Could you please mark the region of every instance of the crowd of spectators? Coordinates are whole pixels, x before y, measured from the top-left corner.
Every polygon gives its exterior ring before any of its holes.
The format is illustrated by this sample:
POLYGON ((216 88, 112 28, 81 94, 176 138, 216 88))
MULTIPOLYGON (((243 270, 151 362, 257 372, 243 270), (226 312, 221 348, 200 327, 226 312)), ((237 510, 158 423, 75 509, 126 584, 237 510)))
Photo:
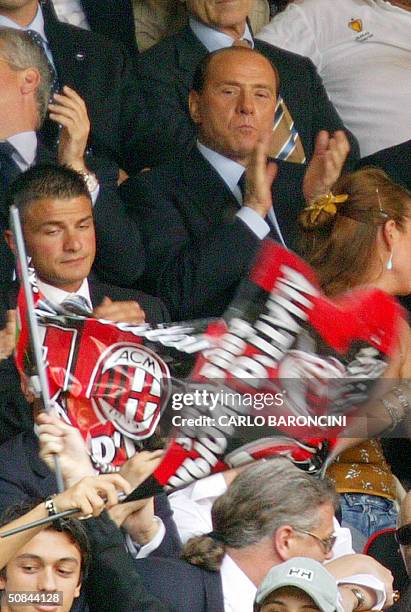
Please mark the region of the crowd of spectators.
POLYGON ((380 440, 346 438, 323 480, 301 470, 284 457, 270 458, 206 477, 182 489, 139 499, 134 493, 163 460, 164 451, 135 446, 117 474, 97 474, 101 467, 78 430, 55 412, 42 413, 31 374, 20 375, 14 362, 17 284, 14 237, 9 226, 9 205, 19 210, 26 247, 42 295, 59 308, 118 323, 156 323, 222 316, 249 270, 263 240, 269 238, 298 253, 317 273, 322 290, 331 298, 356 287, 376 287, 405 301, 411 292, 411 86, 411 0, 0 0, 0 514, 0 612, 14 612, 24 603, 26 609, 83 612, 175 611, 180 612, 360 612, 383 609, 410 612, 411 585, 404 579, 399 602, 390 569, 410 573, 411 521, 409 484, 411 383, 411 329, 403 320, 398 350, 383 376, 397 382, 376 403, 384 428, 405 439, 397 471, 394 441, 390 467, 380 440), (394 566, 362 553, 366 542, 382 529, 395 532, 400 546, 394 566), (31 529, 1 538, 3 533, 34 521, 44 521, 31 529), (55 471, 57 454, 65 488, 61 493, 55 471), (56 519, 54 515, 74 510, 74 516, 56 519))

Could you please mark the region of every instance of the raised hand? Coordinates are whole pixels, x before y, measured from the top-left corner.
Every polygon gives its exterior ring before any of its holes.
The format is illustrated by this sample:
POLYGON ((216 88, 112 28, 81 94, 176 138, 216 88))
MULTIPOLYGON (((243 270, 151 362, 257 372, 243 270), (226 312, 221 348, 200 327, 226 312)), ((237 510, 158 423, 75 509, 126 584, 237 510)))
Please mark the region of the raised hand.
POLYGON ((344 131, 337 131, 331 136, 327 131, 323 130, 317 134, 314 152, 306 171, 303 183, 303 190, 305 201, 309 204, 322 195, 327 194, 340 175, 342 169, 350 149, 349 142, 344 131))
POLYGON ((86 171, 84 156, 90 129, 90 124, 86 106, 84 101, 74 90, 65 85, 61 94, 54 94, 53 102, 49 104, 49 115, 50 119, 61 125, 58 153, 58 160, 60 164, 65 164, 78 171, 86 171))
POLYGON ((70 509, 79 508, 79 517, 98 516, 104 509, 108 509, 118 504, 118 493, 130 494, 131 488, 128 482, 118 474, 108 474, 98 476, 84 478, 63 492, 54 497, 54 504, 57 511, 60 512, 70 509))
POLYGON ((244 201, 243 205, 255 210, 261 217, 265 218, 272 206, 272 194, 271 190, 272 184, 278 172, 278 168, 274 161, 267 162, 267 158, 271 142, 271 132, 259 140, 246 170, 246 179, 244 201))
POLYGON ((38 431, 40 446, 40 456, 50 469, 54 470, 54 454, 59 455, 63 478, 67 487, 70 487, 84 477, 96 475, 83 439, 78 429, 66 423, 57 416, 42 412, 37 417, 38 431))

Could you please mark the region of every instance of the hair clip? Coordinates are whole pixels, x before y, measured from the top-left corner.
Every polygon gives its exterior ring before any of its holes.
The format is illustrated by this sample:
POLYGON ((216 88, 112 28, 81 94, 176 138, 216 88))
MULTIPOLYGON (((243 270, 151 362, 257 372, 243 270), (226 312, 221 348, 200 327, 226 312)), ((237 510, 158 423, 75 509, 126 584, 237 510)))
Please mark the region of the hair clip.
POLYGON ((377 186, 376 191, 379 207, 379 211, 380 215, 384 218, 388 218, 389 216, 387 212, 383 209, 381 200, 378 187, 377 186))
POLYGON ((348 194, 342 194, 334 196, 332 192, 328 192, 330 193, 321 196, 312 202, 309 206, 304 209, 307 211, 311 211, 310 217, 310 221, 313 225, 316 222, 321 212, 327 213, 331 216, 335 215, 337 211, 337 205, 346 202, 348 199, 348 194))

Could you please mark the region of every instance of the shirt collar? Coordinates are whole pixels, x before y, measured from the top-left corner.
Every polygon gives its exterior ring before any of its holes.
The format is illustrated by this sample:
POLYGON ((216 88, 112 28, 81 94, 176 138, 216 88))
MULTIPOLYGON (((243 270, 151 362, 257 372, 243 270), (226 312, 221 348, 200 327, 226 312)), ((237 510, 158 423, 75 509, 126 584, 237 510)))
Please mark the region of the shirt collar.
POLYGON ((221 575, 225 610, 232 612, 241 612, 244 610, 252 610, 257 589, 253 582, 248 577, 232 559, 227 553, 223 559, 220 571, 221 575))
POLYGON ((60 305, 67 298, 72 295, 78 295, 83 297, 87 299, 91 306, 91 301, 89 289, 88 280, 84 279, 78 291, 74 293, 74 294, 63 290, 45 283, 39 279, 37 279, 37 284, 39 291, 43 294, 45 298, 54 303, 60 305))
POLYGON ((36 153, 37 149, 37 137, 35 131, 27 131, 16 134, 12 136, 7 139, 13 146, 19 155, 25 166, 23 169, 27 169, 28 167, 32 166, 35 160, 36 153))
POLYGON ((214 168, 227 185, 232 193, 235 192, 240 178, 243 174, 245 170, 244 166, 235 161, 228 158, 204 145, 201 142, 197 141, 197 146, 199 151, 214 168))
POLYGON ((21 26, 12 20, 4 16, 0 16, 0 26, 8 27, 24 31, 30 30, 34 30, 42 37, 43 41, 47 44, 47 39, 45 33, 44 24, 44 20, 42 12, 40 5, 39 5, 35 16, 32 22, 28 25, 24 27, 21 26))
MULTIPOLYGON (((204 24, 193 17, 189 17, 189 23, 190 27, 195 35, 206 48, 210 52, 212 52, 222 48, 231 47, 233 43, 234 39, 226 34, 218 30, 204 24)), ((254 41, 250 30, 247 23, 242 38, 249 42, 252 48, 254 48, 254 41)))

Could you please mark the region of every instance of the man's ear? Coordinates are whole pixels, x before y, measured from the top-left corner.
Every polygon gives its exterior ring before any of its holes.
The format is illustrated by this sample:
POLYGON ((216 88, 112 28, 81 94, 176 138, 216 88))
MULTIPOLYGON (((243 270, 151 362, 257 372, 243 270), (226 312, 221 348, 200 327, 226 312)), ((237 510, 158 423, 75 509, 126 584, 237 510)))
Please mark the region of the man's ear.
POLYGON ((200 96, 198 92, 191 90, 189 94, 189 109, 190 115, 194 123, 201 124, 200 100, 200 96))
POLYGON ((17 251, 15 243, 13 234, 11 230, 5 230, 4 233, 4 238, 13 254, 16 255, 16 251, 17 251))
POLYGON ((41 77, 38 69, 34 67, 31 67, 21 71, 20 75, 20 84, 21 92, 27 95, 37 91, 41 81, 41 77))
POLYGON ((80 593, 82 585, 82 583, 81 579, 79 583, 76 587, 74 591, 74 598, 78 598, 80 595, 80 593))
POLYGON ((276 554, 280 557, 282 561, 286 561, 292 557, 296 555, 294 551, 293 543, 294 539, 293 528, 288 525, 283 525, 276 530, 273 536, 273 545, 275 549, 276 554))

